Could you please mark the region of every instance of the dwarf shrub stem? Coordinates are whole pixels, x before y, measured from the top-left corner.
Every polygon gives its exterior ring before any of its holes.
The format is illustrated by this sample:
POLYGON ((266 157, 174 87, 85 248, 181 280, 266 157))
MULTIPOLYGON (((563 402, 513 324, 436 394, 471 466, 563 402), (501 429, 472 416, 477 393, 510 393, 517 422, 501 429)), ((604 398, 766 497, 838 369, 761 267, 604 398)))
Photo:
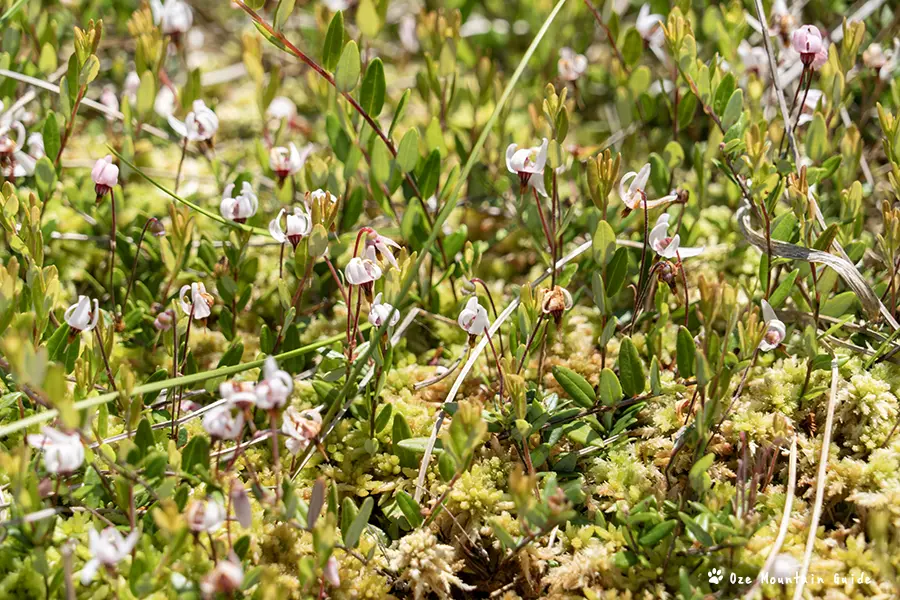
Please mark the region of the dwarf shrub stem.
POLYGON ((146 222, 142 229, 135 252, 135 255, 127 288, 122 304, 122 312, 124 313, 127 309, 127 304, 133 285, 136 274, 136 269, 145 235, 150 225, 157 221, 156 217, 151 217, 146 222))

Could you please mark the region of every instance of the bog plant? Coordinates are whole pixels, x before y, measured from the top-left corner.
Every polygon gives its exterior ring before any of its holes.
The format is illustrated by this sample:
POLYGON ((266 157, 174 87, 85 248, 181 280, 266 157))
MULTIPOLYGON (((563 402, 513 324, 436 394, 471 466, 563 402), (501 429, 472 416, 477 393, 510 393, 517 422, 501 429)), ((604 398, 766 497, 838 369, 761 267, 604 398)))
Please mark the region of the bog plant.
POLYGON ((180 0, 69 2, 0 0, 0 228, 0 597, 41 598, 708 598, 890 598, 900 591, 900 433, 897 321, 900 260, 900 144, 897 7, 878 0, 850 10, 842 4, 538 1, 523 3, 243 0, 218 5, 180 0))

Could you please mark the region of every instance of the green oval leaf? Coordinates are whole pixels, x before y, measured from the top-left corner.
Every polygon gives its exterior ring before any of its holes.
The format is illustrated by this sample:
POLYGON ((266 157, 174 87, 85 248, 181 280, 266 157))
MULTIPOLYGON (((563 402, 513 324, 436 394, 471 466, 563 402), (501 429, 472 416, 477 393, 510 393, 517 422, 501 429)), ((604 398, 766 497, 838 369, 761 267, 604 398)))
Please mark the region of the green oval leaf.
POLYGON ((565 367, 558 366, 554 366, 552 370, 553 375, 556 380, 576 404, 585 408, 589 408, 593 406, 596 400, 596 395, 591 385, 580 375, 565 367))
POLYGON ((335 73, 335 81, 337 89, 343 92, 351 92, 356 86, 359 78, 361 67, 358 47, 355 41, 350 41, 344 48, 341 54, 335 73))
POLYGON ((622 341, 617 362, 619 370, 619 377, 625 396, 632 397, 636 396, 644 391, 646 385, 646 381, 642 363, 640 357, 636 348, 630 337, 625 337, 622 341))

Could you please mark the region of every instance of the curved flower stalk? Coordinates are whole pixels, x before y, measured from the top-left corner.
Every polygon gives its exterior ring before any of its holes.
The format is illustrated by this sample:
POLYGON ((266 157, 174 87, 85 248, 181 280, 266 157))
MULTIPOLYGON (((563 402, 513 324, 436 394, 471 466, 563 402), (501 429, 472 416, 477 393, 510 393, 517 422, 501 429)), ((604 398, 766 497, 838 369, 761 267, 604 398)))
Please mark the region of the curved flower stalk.
POLYGON ((84 460, 85 454, 83 445, 80 437, 77 433, 67 434, 50 427, 43 427, 40 434, 27 434, 26 439, 30 446, 43 451, 44 465, 48 472, 54 474, 69 474, 79 470, 84 460))
POLYGON ((503 399, 504 387, 504 378, 499 356, 495 348, 489 331, 490 323, 489 317, 486 309, 480 305, 477 296, 472 296, 468 301, 458 316, 457 322, 461 329, 468 334, 469 348, 474 347, 477 336, 484 334, 492 351, 498 372, 499 380, 499 393, 501 400, 503 399))
POLYGON ((249 182, 243 181, 241 191, 237 196, 232 196, 236 184, 230 183, 225 187, 220 205, 220 213, 224 219, 228 219, 241 224, 246 223, 247 219, 256 214, 258 207, 258 199, 249 182))
POLYGON ((759 350, 766 352, 777 348, 784 340, 786 336, 786 327, 784 323, 779 320, 774 310, 766 300, 762 300, 761 304, 762 308, 762 315, 766 326, 766 330, 759 345, 759 350))
POLYGON ((193 15, 192 10, 188 4, 181 0, 165 0, 164 3, 160 0, 151 0, 150 5, 154 23, 159 26, 163 34, 172 36, 178 44, 181 36, 191 28, 193 21, 193 15))
POLYGON ((81 572, 81 584, 88 585, 94 578, 98 569, 102 566, 112 570, 126 557, 132 552, 139 538, 140 533, 137 529, 133 530, 125 538, 115 527, 110 526, 99 533, 94 529, 89 530, 89 546, 92 557, 84 566, 81 572))

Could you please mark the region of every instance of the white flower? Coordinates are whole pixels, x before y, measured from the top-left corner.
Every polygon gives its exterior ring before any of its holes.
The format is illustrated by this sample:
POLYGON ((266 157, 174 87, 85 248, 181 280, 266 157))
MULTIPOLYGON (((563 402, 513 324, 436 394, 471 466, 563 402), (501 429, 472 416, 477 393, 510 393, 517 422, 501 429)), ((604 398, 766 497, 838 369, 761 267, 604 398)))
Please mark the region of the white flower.
POLYGON ((210 499, 211 500, 195 500, 189 505, 185 514, 186 519, 191 530, 196 533, 202 532, 213 533, 219 529, 226 519, 227 516, 225 507, 219 501, 210 499))
POLYGON ((40 156, 33 156, 21 150, 26 139, 25 126, 18 120, 11 121, 0 123, 0 173, 5 177, 25 177, 33 175, 36 161, 40 156), (9 135, 12 130, 16 133, 15 141, 9 135))
POLYGON ((626 206, 628 210, 636 210, 642 207, 649 209, 674 201, 678 197, 674 194, 670 194, 659 199, 655 200, 647 200, 646 191, 645 191, 651 171, 651 167, 648 162, 637 172, 631 171, 622 176, 619 187, 619 194, 623 202, 626 206))
POLYGON ((81 581, 83 585, 90 584, 100 566, 113 567, 131 553, 139 538, 139 533, 137 529, 131 531, 125 538, 116 528, 111 526, 99 533, 94 529, 89 530, 89 545, 92 558, 85 564, 81 573, 81 581))
POLYGON ((163 34, 170 35, 176 35, 185 33, 190 29, 193 19, 192 11, 189 5, 181 0, 165 0, 164 4, 159 0, 151 0, 150 2, 154 23, 160 26, 163 34))
POLYGON ((243 583, 244 574, 241 565, 230 560, 222 560, 216 563, 216 567, 203 578, 200 584, 200 588, 204 598, 213 598, 218 595, 222 595, 228 597, 233 597, 234 593, 238 591, 243 583))
POLYGON ((97 299, 91 300, 88 296, 79 295, 78 300, 76 303, 68 307, 64 314, 64 320, 72 329, 76 333, 83 331, 91 331, 97 325, 100 313, 97 299))
POLYGON ((256 405, 263 410, 270 410, 282 408, 293 390, 293 378, 286 371, 279 369, 274 357, 270 356, 265 359, 263 370, 264 378, 255 388, 257 399, 256 405))
POLYGON ((762 300, 762 314, 766 327, 766 331, 759 345, 759 349, 765 352, 777 348, 785 338, 786 334, 786 327, 784 323, 779 320, 774 310, 766 300, 762 300))
POLYGON ((372 247, 390 264, 395 268, 399 268, 398 264, 389 247, 400 248, 400 245, 391 239, 374 232, 374 237, 370 239, 368 237, 366 243, 367 248, 372 247))
POLYGON ((382 293, 378 293, 375 297, 370 309, 368 317, 369 322, 375 327, 380 328, 389 318, 389 326, 393 327, 399 320, 400 316, 399 311, 395 310, 391 304, 381 302, 382 298, 382 293))
POLYGON ((220 205, 220 213, 223 218, 232 220, 237 223, 245 223, 247 219, 255 214, 258 208, 258 199, 251 186, 248 182, 244 181, 242 184, 241 192, 237 197, 232 197, 233 192, 235 185, 231 183, 227 185, 223 193, 220 205))
POLYGON ((651 9, 649 4, 644 4, 640 10, 635 24, 635 28, 638 32, 643 40, 652 48, 661 48, 665 42, 665 34, 662 28, 663 20, 662 16, 658 14, 650 14, 651 9))
POLYGON ((377 264, 374 247, 368 246, 365 251, 364 257, 354 257, 350 260, 345 268, 345 275, 349 284, 354 285, 368 285, 381 278, 383 274, 381 267, 377 264))
POLYGON ((114 86, 108 84, 104 86, 100 96, 100 103, 110 111, 106 113, 106 119, 111 122, 115 120, 115 113, 118 112, 120 107, 118 97, 114 86))
POLYGON ((295 103, 287 97, 279 96, 271 100, 266 112, 267 117, 278 120, 283 119, 289 121, 293 120, 297 116, 297 111, 295 103))
POLYGON ((696 248, 680 247, 680 234, 676 234, 673 238, 668 236, 669 214, 663 214, 659 216, 656 224, 649 234, 649 244, 654 251, 662 258, 677 258, 678 260, 696 256, 703 252, 704 247, 696 248))
POLYGON ((484 332, 490 323, 486 309, 479 304, 477 297, 473 296, 468 301, 465 307, 460 313, 458 317, 458 323, 461 328, 472 336, 476 336, 484 332))
POLYGON ((202 421, 202 425, 205 431, 212 437, 219 439, 225 439, 232 440, 238 438, 243 430, 244 422, 244 416, 242 412, 232 413, 232 407, 226 404, 218 407, 207 412, 204 416, 202 421))
POLYGON ((329 558, 325 565, 323 574, 326 580, 334 587, 339 587, 341 583, 339 573, 339 564, 336 558, 332 554, 329 558))
POLYGON ((896 66, 897 58, 900 53, 900 39, 895 38, 893 49, 884 50, 880 43, 871 43, 862 55, 862 59, 865 66, 878 72, 879 78, 883 81, 888 81, 892 78, 893 72, 896 66))
POLYGON ((765 76, 768 72, 768 56, 766 51, 763 47, 757 46, 751 46, 746 40, 742 40, 737 49, 737 53, 747 71, 756 73, 760 77, 765 76))
POLYGON ((220 396, 227 401, 229 405, 244 408, 252 406, 256 404, 255 382, 247 381, 238 382, 232 381, 227 381, 220 384, 219 389, 220 396))
POLYGON ((112 156, 108 155, 101 159, 97 160, 91 172, 91 178, 95 185, 95 191, 98 199, 107 193, 118 184, 119 167, 112 163, 112 156))
POLYGON ((309 199, 313 201, 323 201, 330 197, 333 204, 336 200, 330 193, 321 189, 317 189, 309 193, 309 199))
POLYGON ((130 71, 126 77, 123 86, 122 95, 129 100, 132 105, 135 104, 137 95, 140 85, 140 77, 136 71, 130 71))
POLYGON ((174 112, 176 99, 173 90, 168 86, 164 85, 159 90, 154 101, 154 111, 159 115, 170 119, 174 112))
POLYGON ((288 213, 283 207, 275 218, 269 223, 269 234, 278 242, 283 243, 289 240, 294 248, 298 245, 302 238, 309 235, 312 227, 311 218, 305 207, 295 206, 292 213, 288 213), (286 222, 286 231, 281 228, 281 218, 287 213, 286 222))
POLYGON ((81 439, 77 433, 66 434, 50 427, 43 427, 40 434, 30 434, 26 436, 27 443, 34 448, 44 450, 44 464, 47 471, 56 474, 62 473, 66 474, 74 472, 82 465, 85 455, 81 439))
POLYGON ((248 528, 252 525, 252 508, 250 502, 249 496, 244 486, 239 480, 235 479, 232 485, 230 496, 234 512, 237 519, 241 526, 248 528))
POLYGON ((287 148, 283 147, 274 147, 270 150, 269 157, 269 161, 270 167, 278 177, 282 179, 295 174, 301 170, 309 154, 312 150, 312 145, 307 145, 302 152, 298 150, 295 144, 292 141, 287 148))
POLYGON ((543 180, 543 173, 547 158, 548 140, 544 137, 541 146, 519 149, 516 144, 509 144, 506 153, 506 163, 508 171, 519 176, 522 187, 530 185, 542 195, 547 196, 543 180))
POLYGON ((569 47, 564 47, 559 51, 558 70, 560 78, 567 81, 574 81, 584 74, 588 65, 587 58, 583 55, 577 53, 569 47))
POLYGON ((206 319, 211 313, 211 307, 213 304, 213 297, 206 292, 205 285, 201 282, 196 282, 189 285, 182 286, 179 293, 180 305, 185 314, 192 315, 194 319, 206 319), (190 298, 190 303, 185 299, 190 298))
POLYGON ((282 424, 282 431, 288 438, 285 443, 288 450, 295 455, 306 449, 310 442, 319 434, 322 424, 321 407, 311 409, 299 410, 292 406, 286 409, 282 424))
POLYGON ((206 141, 211 139, 217 131, 219 126, 219 121, 217 115, 212 110, 207 107, 203 101, 198 99, 193 102, 192 111, 188 113, 184 122, 182 122, 171 115, 168 116, 168 121, 171 128, 183 138, 187 138, 188 141, 206 141))
POLYGON ((775 558, 767 572, 769 581, 775 580, 780 581, 785 583, 792 582, 797 575, 801 567, 801 563, 791 555, 780 553, 775 558))
POLYGON ((33 159, 38 160, 45 156, 45 149, 43 137, 40 132, 33 132, 28 135, 26 143, 28 149, 28 153, 33 159))

